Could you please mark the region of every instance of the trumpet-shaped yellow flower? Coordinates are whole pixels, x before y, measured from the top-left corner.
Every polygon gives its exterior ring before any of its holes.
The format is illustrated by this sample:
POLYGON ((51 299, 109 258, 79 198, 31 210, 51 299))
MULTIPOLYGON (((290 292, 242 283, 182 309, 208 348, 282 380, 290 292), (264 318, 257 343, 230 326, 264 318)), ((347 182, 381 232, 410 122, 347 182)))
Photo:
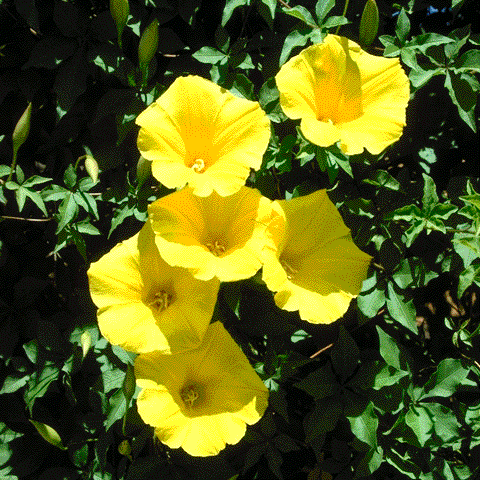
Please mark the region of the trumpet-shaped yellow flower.
POLYGON ((330 323, 336 320, 346 312, 352 298, 358 295, 367 272, 371 257, 358 249, 351 239, 350 231, 345 225, 335 206, 329 199, 325 190, 320 190, 309 195, 279 202, 285 216, 286 229, 280 228, 273 232, 275 249, 265 248, 264 255, 263 278, 268 288, 275 292, 275 302, 279 307, 288 311, 298 310, 301 318, 311 323, 330 323))
POLYGON ((208 280, 216 276, 220 281, 233 281, 252 277, 261 267, 261 252, 269 241, 267 228, 273 219, 282 219, 273 202, 262 196, 258 190, 243 187, 236 193, 225 198, 214 193, 208 197, 196 197, 190 187, 161 198, 149 206, 149 220, 156 235, 156 244, 163 259, 171 265, 188 268, 195 277, 201 280, 208 280))
POLYGON ((359 45, 347 38, 329 34, 325 38, 322 44, 310 46, 284 64, 276 76, 276 81, 280 94, 280 103, 286 115, 293 119, 301 119, 300 127, 305 137, 314 144, 324 147, 330 146, 338 141, 343 152, 350 155, 362 153, 364 148, 376 155, 400 138, 406 122, 406 109, 409 98, 409 81, 397 58, 386 58, 371 55, 361 49, 359 45))
POLYGON ((138 138, 138 148, 145 159, 152 161, 152 172, 154 177, 168 188, 182 187, 188 183, 196 196, 208 196, 214 191, 223 196, 231 195, 240 189, 245 183, 251 168, 259 170, 270 138, 270 124, 268 118, 257 102, 239 98, 209 80, 196 76, 178 77, 173 83, 159 98, 137 117, 136 121, 141 127, 138 138))
POLYGON ((189 455, 200 456, 215 455, 228 444, 237 444, 244 435, 248 424, 254 424, 261 418, 267 406, 268 400, 268 391, 249 363, 246 357, 230 336, 221 323, 215 322, 209 326, 202 345, 196 349, 184 353, 168 356, 155 352, 139 355, 135 362, 135 372, 138 387, 142 388, 137 400, 138 412, 145 422, 155 427, 155 432, 160 441, 172 448, 182 447, 189 455))
POLYGON ((148 222, 137 235, 116 245, 112 250, 90 266, 88 273, 91 295, 94 302, 99 308, 97 316, 100 330, 103 336, 113 344, 122 346, 126 350, 138 353, 159 350, 163 353, 175 353, 197 347, 201 342, 210 322, 216 301, 219 285, 218 280, 214 279, 208 282, 203 282, 196 279, 185 269, 172 267, 162 260, 155 245, 154 235, 148 222))

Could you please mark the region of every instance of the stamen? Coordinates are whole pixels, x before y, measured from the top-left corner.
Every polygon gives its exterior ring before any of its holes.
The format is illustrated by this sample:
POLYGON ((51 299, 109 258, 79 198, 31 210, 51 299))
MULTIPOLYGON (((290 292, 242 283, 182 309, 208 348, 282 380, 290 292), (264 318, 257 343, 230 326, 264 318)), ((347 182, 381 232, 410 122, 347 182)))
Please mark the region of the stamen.
POLYGON ((289 280, 293 279, 293 278, 298 272, 298 270, 294 268, 289 264, 285 261, 283 260, 280 262, 286 273, 289 280))
POLYGON ((203 173, 203 172, 205 169, 205 163, 203 159, 197 158, 199 159, 196 159, 191 168, 197 173, 203 173))
POLYGON ((154 308, 158 311, 160 312, 166 310, 171 303, 172 297, 173 296, 163 290, 162 291, 155 293, 154 298, 148 305, 154 308))
POLYGON ((224 253, 225 253, 226 249, 222 244, 221 245, 217 239, 213 244, 208 242, 205 246, 217 257, 224 253))
POLYGON ((190 386, 185 388, 180 392, 180 395, 182 399, 188 408, 192 408, 194 403, 199 397, 199 395, 194 386, 190 386))

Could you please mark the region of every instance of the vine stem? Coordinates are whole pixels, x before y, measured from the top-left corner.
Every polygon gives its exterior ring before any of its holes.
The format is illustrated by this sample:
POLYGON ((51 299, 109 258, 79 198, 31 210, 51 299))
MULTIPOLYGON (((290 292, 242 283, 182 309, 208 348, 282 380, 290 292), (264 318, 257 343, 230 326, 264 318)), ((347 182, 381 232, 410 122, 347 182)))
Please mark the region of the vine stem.
POLYGON ((34 222, 43 222, 50 221, 54 218, 43 218, 39 219, 35 218, 28 218, 20 217, 6 216, 2 215, 1 214, 0 219, 11 220, 29 221, 34 222))
MULTIPOLYGON (((346 0, 342 15, 344 17, 346 16, 347 8, 348 10, 349 0, 346 0)), ((340 25, 338 25, 336 29, 335 33, 337 36, 340 29, 340 25)))

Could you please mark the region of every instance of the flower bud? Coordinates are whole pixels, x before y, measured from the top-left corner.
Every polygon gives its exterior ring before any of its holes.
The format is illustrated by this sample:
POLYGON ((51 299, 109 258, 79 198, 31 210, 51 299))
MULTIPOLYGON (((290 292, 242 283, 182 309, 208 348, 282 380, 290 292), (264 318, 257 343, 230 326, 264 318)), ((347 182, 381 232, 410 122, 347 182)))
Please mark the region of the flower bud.
POLYGON ((129 0, 110 0, 110 11, 114 21, 117 31, 118 44, 122 49, 122 33, 125 26, 126 26, 129 14, 129 0))
POLYGON ((367 0, 362 15, 360 25, 359 33, 359 37, 360 43, 364 46, 369 46, 375 39, 378 32, 379 20, 379 11, 375 0, 367 0))
POLYGON ((129 441, 126 439, 119 444, 118 448, 118 452, 122 455, 126 456, 130 456, 130 455, 132 451, 129 441))
POLYGON ((88 331, 84 331, 81 336, 80 339, 82 350, 83 359, 87 354, 88 352, 91 347, 92 342, 92 338, 90 332, 88 331))
POLYGON ((135 391, 136 385, 134 370, 133 366, 130 364, 127 365, 127 370, 122 387, 122 389, 128 405, 135 391))
POLYGON ((88 174, 91 178, 94 183, 98 182, 99 168, 98 164, 92 155, 87 154, 85 157, 85 161, 84 162, 85 168, 88 174))
POLYGON ((30 421, 37 430, 38 432, 43 438, 45 440, 51 444, 63 450, 67 449, 62 443, 62 441, 57 431, 48 425, 30 419, 30 421))
POLYGON ((156 18, 144 31, 141 36, 139 44, 138 51, 139 65, 142 72, 143 80, 146 81, 146 74, 148 66, 153 58, 157 50, 158 46, 159 38, 158 25, 158 21, 156 18))
POLYGON ((31 117, 32 103, 30 102, 20 118, 17 123, 14 130, 12 135, 13 145, 13 157, 16 158, 17 152, 20 147, 26 140, 29 134, 30 128, 30 121, 31 117))
POLYGON ((151 168, 152 162, 146 159, 142 156, 140 156, 139 161, 138 159, 136 174, 139 188, 150 178, 151 174, 151 168))

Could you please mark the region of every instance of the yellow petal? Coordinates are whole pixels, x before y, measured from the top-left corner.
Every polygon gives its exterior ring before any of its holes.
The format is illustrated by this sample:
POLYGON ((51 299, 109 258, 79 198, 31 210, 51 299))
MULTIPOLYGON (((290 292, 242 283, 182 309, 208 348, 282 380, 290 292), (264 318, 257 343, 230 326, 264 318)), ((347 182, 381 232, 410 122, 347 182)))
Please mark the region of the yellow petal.
POLYGON ((156 236, 156 244, 163 259, 171 265, 187 268, 197 279, 208 280, 216 277, 221 281, 233 281, 251 277, 261 268, 261 253, 268 240, 267 228, 275 215, 275 211, 270 200, 264 197, 256 190, 243 187, 237 192, 227 197, 222 197, 215 193, 206 198, 194 196, 192 189, 187 188, 157 200, 149 206, 149 219, 156 236))
POLYGON ((173 353, 194 348, 200 344, 211 319, 215 305, 220 281, 215 279, 205 282, 196 279, 185 269, 170 266, 160 257, 155 242, 155 236, 148 222, 137 235, 115 247, 89 268, 90 287, 92 298, 99 308, 98 319, 101 332, 111 343, 121 346, 127 350, 139 353, 160 350, 164 353, 173 353))
POLYGON ((358 295, 367 272, 371 257, 358 249, 351 239, 349 231, 336 208, 328 198, 325 190, 320 190, 309 195, 279 202, 284 211, 287 226, 284 236, 276 238, 278 248, 276 254, 264 255, 263 278, 268 288, 275 292, 275 302, 280 308, 290 311, 298 310, 301 318, 312 323, 331 323, 343 315, 346 311, 352 298, 358 295))
POLYGON ((195 195, 208 196, 214 191, 224 197, 239 190, 244 184, 252 168, 258 171, 270 137, 270 127, 268 118, 257 102, 239 98, 210 81, 197 76, 178 77, 173 83, 157 100, 138 116, 136 121, 141 127, 138 138, 138 147, 143 157, 152 161, 152 174, 162 183, 170 188, 181 187, 188 183, 195 195))
POLYGON ((145 422, 155 427, 155 433, 160 440, 172 448, 182 447, 189 455, 200 456, 215 455, 228 444, 235 444, 244 436, 247 424, 253 424, 259 420, 267 407, 268 399, 268 391, 249 363, 247 358, 226 331, 221 323, 215 322, 209 326, 203 342, 198 348, 187 352, 167 356, 154 352, 139 355, 135 361, 135 373, 138 385, 143 389, 137 400, 138 410, 145 422))
POLYGON ((327 35, 322 43, 307 48, 284 64, 275 78, 280 92, 281 105, 287 116, 294 119, 301 118, 301 129, 306 138, 317 145, 326 147, 340 140, 341 149, 348 154, 359 154, 365 148, 376 155, 401 136, 405 122, 405 114, 409 96, 409 82, 398 60, 374 56, 362 50, 355 42, 335 35, 327 35))

